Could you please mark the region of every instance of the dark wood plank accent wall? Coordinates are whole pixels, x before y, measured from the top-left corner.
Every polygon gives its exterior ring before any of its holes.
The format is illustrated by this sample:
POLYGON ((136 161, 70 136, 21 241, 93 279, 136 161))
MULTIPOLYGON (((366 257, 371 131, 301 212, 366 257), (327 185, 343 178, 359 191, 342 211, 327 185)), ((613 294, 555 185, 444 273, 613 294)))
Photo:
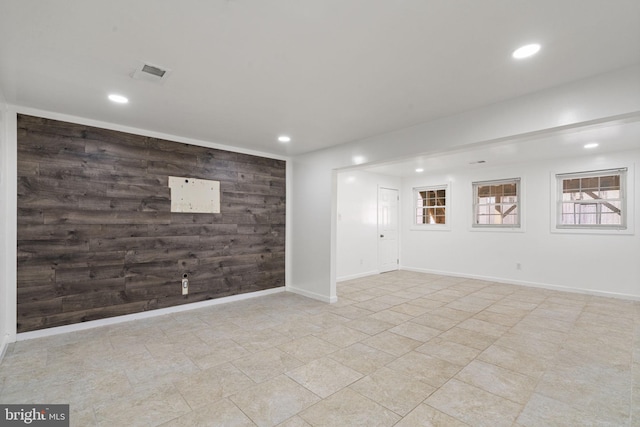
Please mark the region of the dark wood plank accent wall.
POLYGON ((17 330, 22 332, 110 317, 283 286, 285 265, 285 161, 207 148, 59 121, 18 115, 18 153, 17 330), (221 181, 221 214, 170 213, 169 175, 221 181), (189 296, 181 296, 181 279, 184 272, 189 275, 189 296))

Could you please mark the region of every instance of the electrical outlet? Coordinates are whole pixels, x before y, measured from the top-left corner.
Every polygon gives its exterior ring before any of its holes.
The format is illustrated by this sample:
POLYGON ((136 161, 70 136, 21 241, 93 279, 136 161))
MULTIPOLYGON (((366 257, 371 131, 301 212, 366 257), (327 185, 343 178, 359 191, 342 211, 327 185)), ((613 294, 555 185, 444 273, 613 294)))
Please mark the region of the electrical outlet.
POLYGON ((182 295, 188 295, 188 278, 187 274, 185 274, 183 275, 182 284, 182 295))

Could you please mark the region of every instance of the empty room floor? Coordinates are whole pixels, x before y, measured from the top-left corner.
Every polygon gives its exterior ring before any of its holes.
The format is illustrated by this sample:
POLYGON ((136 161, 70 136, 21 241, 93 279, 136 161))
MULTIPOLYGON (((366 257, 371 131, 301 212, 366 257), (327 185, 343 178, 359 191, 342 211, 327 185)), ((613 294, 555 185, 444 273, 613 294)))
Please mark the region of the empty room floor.
POLYGON ((11 344, 0 367, 0 403, 70 403, 71 425, 82 426, 394 426, 640 426, 640 302, 402 271, 338 283, 339 303, 330 305, 285 292, 226 304, 11 344))

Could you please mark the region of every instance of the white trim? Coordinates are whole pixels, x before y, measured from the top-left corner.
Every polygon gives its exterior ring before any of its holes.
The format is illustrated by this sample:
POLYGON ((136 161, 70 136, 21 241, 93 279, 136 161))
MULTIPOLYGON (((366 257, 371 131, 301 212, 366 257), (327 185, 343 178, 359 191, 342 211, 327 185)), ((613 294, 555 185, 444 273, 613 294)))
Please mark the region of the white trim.
MULTIPOLYGON (((338 226, 337 222, 338 210, 338 172, 335 170, 331 170, 331 192, 330 207, 331 211, 330 216, 329 247, 329 293, 328 297, 321 300, 332 303, 337 302, 337 240, 337 232, 338 226)), ((309 297, 316 298, 310 294, 309 297)))
MULTIPOLYGON (((7 200, 8 185, 6 184, 9 180, 6 171, 8 164, 8 156, 7 152, 9 145, 9 139, 7 119, 9 115, 2 92, 0 90, 0 190, 1 200, 7 200)), ((11 302, 9 295, 9 286, 12 286, 6 279, 0 285, 0 363, 1 363, 10 341, 9 332, 9 325, 15 322, 8 313, 9 306, 11 302)), ((5 255, 5 251, 7 247, 5 235, 9 227, 7 217, 10 213, 3 201, 0 213, 0 240, 4 241, 0 254, 5 255)), ((7 262, 8 256, 3 256, 0 260, 0 273, 4 276, 10 268, 7 262)))
POLYGON ((371 271, 360 273, 350 275, 342 276, 336 278, 336 282, 341 282, 360 278, 367 277, 380 274, 381 273, 377 270, 372 270, 374 271, 371 271))
POLYGON ((190 138, 144 129, 127 126, 81 117, 16 105, 10 105, 10 108, 17 113, 78 124, 96 127, 139 135, 167 140, 173 142, 177 142, 214 149, 218 149, 232 152, 251 155, 280 160, 289 160, 290 157, 261 151, 241 148, 230 145, 190 138))
POLYGON ((618 162, 612 168, 605 168, 594 171, 583 171, 572 173, 559 173, 556 171, 550 171, 550 180, 549 184, 550 192, 550 203, 549 224, 550 232, 556 234, 576 234, 599 235, 635 235, 635 194, 637 193, 635 177, 635 162, 627 163, 623 162, 623 167, 618 162), (589 176, 598 176, 602 173, 623 171, 624 178, 621 182, 623 192, 624 226, 599 227, 595 226, 559 226, 559 207, 560 187, 563 177, 576 176, 580 175, 589 176))
POLYGON ((640 295, 627 294, 601 291, 580 288, 566 287, 565 286, 534 282, 500 278, 496 277, 452 272, 402 266, 401 270, 432 274, 445 276, 465 278, 522 286, 539 288, 566 292, 606 297, 636 301, 640 301, 640 295))
MULTIPOLYGON (((378 185, 377 184, 376 201, 376 236, 380 236, 380 190, 396 191, 397 195, 396 214, 396 260, 397 258, 396 268, 382 271, 381 267, 380 246, 381 239, 376 238, 377 244, 377 265, 379 273, 381 273, 399 270, 400 266, 401 230, 402 218, 401 202, 400 198, 401 190, 398 188, 393 188, 389 186, 378 185)), ((337 197, 337 190, 336 195, 337 197)))
POLYGON ((292 277, 293 243, 293 220, 292 205, 291 201, 293 200, 293 162, 288 160, 286 161, 285 170, 285 287, 290 282, 292 277))
POLYGON ((621 167, 617 168, 601 169, 589 171, 581 171, 577 172, 561 173, 556 174, 556 178, 583 178, 596 177, 609 176, 613 174, 620 173, 626 173, 629 169, 626 167, 621 167))
POLYGON ((327 303, 334 303, 338 300, 337 296, 333 296, 329 297, 313 292, 299 288, 291 286, 286 286, 286 291, 301 295, 302 296, 321 301, 327 303))
POLYGON ((91 321, 27 332, 17 334, 17 341, 21 341, 72 332, 90 329, 103 326, 117 324, 137 320, 161 316, 169 314, 187 311, 238 301, 284 292, 286 287, 279 287, 270 289, 248 293, 240 294, 209 300, 142 312, 91 321))
POLYGON ((9 108, 3 111, 4 141, 0 150, 2 154, 1 158, 2 180, 1 190, 2 194, 2 207, 4 211, 2 215, 4 231, 3 238, 3 248, 0 252, 4 254, 2 279, 4 283, 0 287, 5 287, 4 292, 0 299, 5 301, 0 302, 0 316, 4 316, 3 321, 5 330, 0 333, 5 334, 8 342, 15 342, 17 330, 17 266, 16 262, 17 256, 17 126, 17 114, 9 108))
POLYGON ((526 230, 521 226, 520 228, 504 226, 496 226, 487 225, 483 226, 470 226, 468 231, 475 232, 496 232, 501 233, 499 232, 514 233, 525 233, 526 230))
POLYGON ((8 348, 9 342, 10 344, 9 336, 8 334, 1 337, 0 338, 0 363, 1 363, 5 355, 8 348))
POLYGON ((497 230, 520 231, 524 229, 523 224, 524 223, 523 218, 524 207, 522 195, 523 193, 522 177, 500 179, 473 181, 471 183, 471 190, 472 196, 471 207, 472 211, 471 222, 471 230, 489 230, 493 231, 497 230), (478 205, 478 187, 490 185, 498 185, 502 184, 516 184, 516 203, 518 218, 518 224, 477 224, 476 222, 478 213, 476 209, 478 205))
POLYGON ((472 181, 472 193, 471 216, 471 223, 467 230, 475 232, 495 232, 522 233, 526 232, 525 224, 526 224, 525 218, 526 210, 524 194, 525 194, 525 176, 514 177, 516 178, 488 180, 472 181), (517 201, 518 210, 519 224, 515 225, 507 225, 489 224, 481 225, 475 224, 476 216, 477 184, 490 184, 511 183, 516 181, 518 203, 517 201))
MULTIPOLYGON (((556 175, 556 210, 555 227, 558 229, 582 229, 621 230, 626 230, 627 226, 627 217, 628 213, 626 191, 627 193, 627 168, 600 171, 559 174, 556 175), (604 176, 617 176, 619 179, 619 195, 617 199, 574 200, 564 201, 564 189, 563 187, 565 180, 576 179, 580 180, 588 178, 600 178, 604 176), (605 224, 563 224, 564 208, 564 203, 573 204, 574 216, 576 207, 595 204, 599 206, 608 202, 615 202, 620 201, 620 224, 613 225, 605 224)), ((601 192, 600 185, 597 192, 601 192)))
MULTIPOLYGON (((427 224, 419 225, 415 224, 409 227, 410 232, 411 231, 435 231, 446 232, 451 231, 451 227, 446 225, 447 224, 427 224)), ((414 215, 415 217, 415 213, 414 211, 414 215)))
POLYGON ((410 229, 412 231, 451 231, 451 181, 444 184, 420 186, 412 187, 412 210, 411 208, 412 219, 410 229), (427 191, 440 190, 445 189, 445 224, 417 224, 416 220, 417 218, 416 210, 417 208, 416 204, 417 194, 422 191, 427 191))

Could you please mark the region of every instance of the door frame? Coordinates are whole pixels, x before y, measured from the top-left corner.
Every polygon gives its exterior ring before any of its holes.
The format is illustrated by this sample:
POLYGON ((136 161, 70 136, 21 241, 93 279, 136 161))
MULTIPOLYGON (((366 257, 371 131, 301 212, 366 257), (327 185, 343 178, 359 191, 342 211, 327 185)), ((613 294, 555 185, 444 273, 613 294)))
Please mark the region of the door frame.
POLYGON ((400 265, 399 261, 400 257, 400 196, 400 190, 401 189, 378 185, 377 188, 377 205, 376 203, 377 233, 378 251, 377 269, 379 273, 394 271, 400 270, 400 265), (379 237, 381 233, 380 226, 380 190, 388 190, 397 191, 396 220, 396 245, 395 250, 397 262, 396 265, 396 269, 383 271, 381 268, 380 243, 381 241, 379 237))

